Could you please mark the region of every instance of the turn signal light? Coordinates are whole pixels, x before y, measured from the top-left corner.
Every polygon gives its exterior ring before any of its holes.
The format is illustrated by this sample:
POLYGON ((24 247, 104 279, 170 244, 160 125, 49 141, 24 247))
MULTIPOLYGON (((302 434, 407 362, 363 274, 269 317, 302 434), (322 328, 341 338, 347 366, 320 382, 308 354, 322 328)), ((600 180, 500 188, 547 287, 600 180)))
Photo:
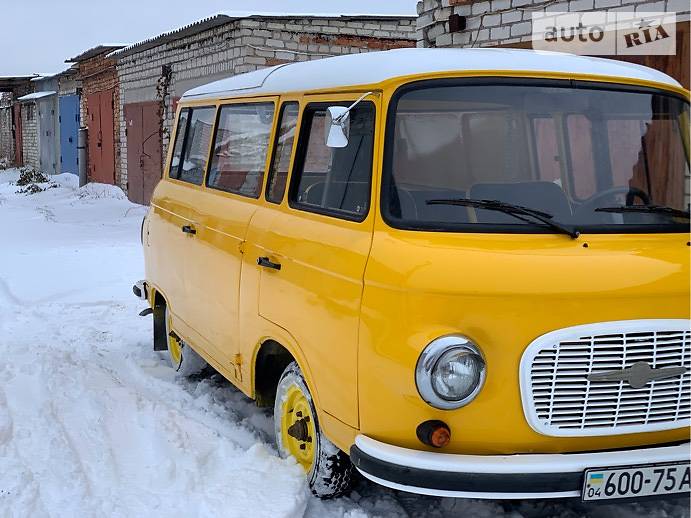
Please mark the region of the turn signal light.
POLYGON ((416 430, 417 437, 422 443, 436 448, 440 448, 446 446, 450 442, 451 434, 449 427, 444 422, 437 420, 430 420, 420 424, 416 430))

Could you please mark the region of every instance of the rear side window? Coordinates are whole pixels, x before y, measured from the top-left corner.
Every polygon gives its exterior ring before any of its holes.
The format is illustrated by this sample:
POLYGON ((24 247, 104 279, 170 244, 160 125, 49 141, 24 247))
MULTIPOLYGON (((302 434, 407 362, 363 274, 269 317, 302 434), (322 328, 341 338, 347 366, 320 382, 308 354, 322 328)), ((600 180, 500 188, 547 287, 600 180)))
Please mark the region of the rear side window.
POLYGON ((180 113, 178 120, 174 145, 173 154, 170 166, 169 175, 172 178, 178 178, 178 170, 181 159, 182 151, 185 137, 187 130, 187 126, 189 118, 189 109, 183 109, 180 113))
POLYGON ((243 104, 225 105, 220 109, 214 143, 214 149, 207 183, 209 187, 257 199, 261 191, 266 164, 267 152, 273 123, 274 103, 243 104))
POLYGON ((201 185, 206 167, 215 111, 215 107, 204 107, 183 110, 180 115, 174 148, 174 154, 171 164, 170 177, 197 185, 201 185))
POLYGON ((282 201, 285 189, 295 135, 298 117, 299 106, 297 102, 288 102, 283 105, 281 110, 280 123, 274 147, 274 153, 267 183, 267 188, 266 199, 271 202, 278 203, 282 201))
POLYGON ((292 206, 310 211, 358 221, 363 220, 368 212, 371 187, 373 141, 375 110, 372 102, 361 102, 350 113, 350 136, 348 145, 343 148, 330 148, 325 145, 325 131, 326 105, 310 105, 306 108, 303 119, 297 160, 289 198, 292 206))

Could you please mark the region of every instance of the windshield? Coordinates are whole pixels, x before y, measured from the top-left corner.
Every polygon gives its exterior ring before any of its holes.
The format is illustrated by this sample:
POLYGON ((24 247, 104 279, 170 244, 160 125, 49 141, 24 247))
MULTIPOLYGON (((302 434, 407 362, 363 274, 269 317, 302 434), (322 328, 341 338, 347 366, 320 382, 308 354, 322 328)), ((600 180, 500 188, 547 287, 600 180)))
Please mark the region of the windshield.
POLYGON ((485 232, 549 232, 551 228, 532 218, 519 219, 492 205, 462 202, 456 200, 492 200, 540 211, 555 221, 582 232, 683 232, 688 230, 689 180, 688 159, 684 140, 688 138, 688 103, 677 97, 652 90, 611 89, 586 83, 577 86, 566 81, 483 84, 439 79, 406 86, 395 95, 390 113, 383 185, 382 208, 385 219, 396 228, 485 232))

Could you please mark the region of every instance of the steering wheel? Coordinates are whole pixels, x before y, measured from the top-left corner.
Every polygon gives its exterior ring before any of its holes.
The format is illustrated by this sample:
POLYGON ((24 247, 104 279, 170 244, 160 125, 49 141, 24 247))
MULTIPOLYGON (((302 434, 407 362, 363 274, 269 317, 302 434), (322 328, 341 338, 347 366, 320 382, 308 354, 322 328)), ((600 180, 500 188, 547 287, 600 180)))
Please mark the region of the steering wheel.
POLYGON ((596 193, 582 203, 578 210, 579 212, 584 211, 591 212, 600 205, 603 200, 613 199, 618 195, 625 195, 625 206, 632 206, 636 197, 640 198, 644 205, 650 205, 650 196, 644 191, 635 187, 615 187, 596 193))

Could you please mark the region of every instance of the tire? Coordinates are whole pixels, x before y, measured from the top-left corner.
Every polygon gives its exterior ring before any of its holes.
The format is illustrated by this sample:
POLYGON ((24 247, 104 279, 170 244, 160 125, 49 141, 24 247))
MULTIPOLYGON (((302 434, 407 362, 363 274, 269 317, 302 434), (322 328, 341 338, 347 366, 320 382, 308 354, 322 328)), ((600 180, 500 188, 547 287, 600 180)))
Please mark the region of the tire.
POLYGON ((171 333, 171 317, 166 304, 164 313, 165 325, 165 334, 167 346, 168 356, 172 368, 182 377, 189 377, 198 374, 207 367, 207 362, 187 344, 173 333, 171 333))
POLYGON ((320 429, 315 408, 304 378, 296 362, 292 362, 285 369, 278 384, 274 409, 275 437, 279 453, 284 458, 292 456, 305 471, 309 487, 314 495, 323 499, 336 497, 344 494, 350 489, 353 475, 353 466, 348 456, 327 439, 320 429))

